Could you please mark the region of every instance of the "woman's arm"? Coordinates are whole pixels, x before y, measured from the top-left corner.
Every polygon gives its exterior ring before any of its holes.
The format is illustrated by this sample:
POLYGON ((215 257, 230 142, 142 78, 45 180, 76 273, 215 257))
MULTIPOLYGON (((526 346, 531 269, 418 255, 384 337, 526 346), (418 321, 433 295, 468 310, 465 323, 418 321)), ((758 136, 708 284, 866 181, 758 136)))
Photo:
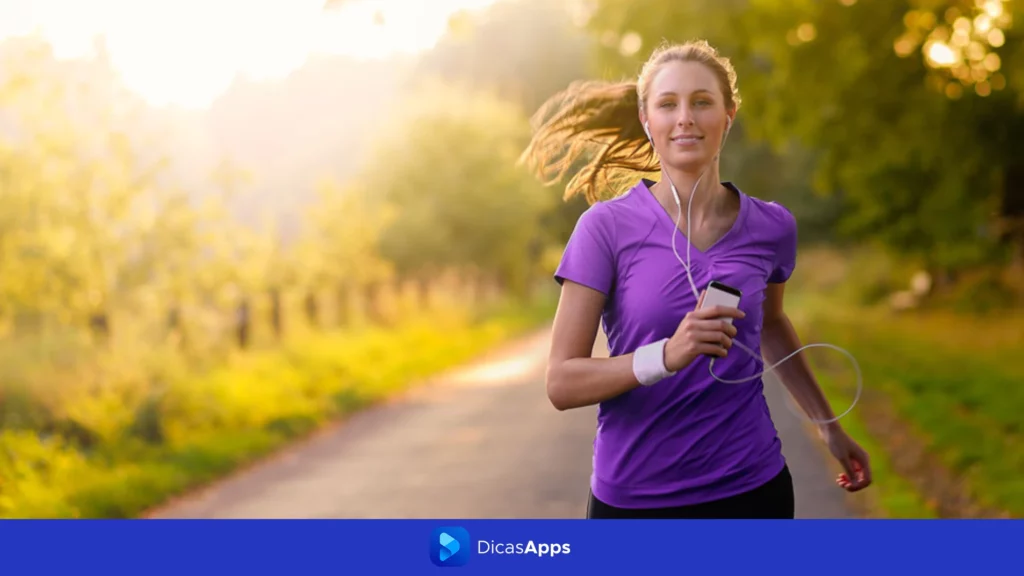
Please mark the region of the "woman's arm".
MULTIPOLYGON (((768 365, 773 365, 798 349, 802 346, 798 335, 783 308, 784 284, 770 284, 767 288, 765 301, 763 305, 763 323, 761 339, 762 352, 768 365)), ((835 416, 826 397, 815 379, 805 355, 801 353, 791 358, 774 370, 799 405, 810 418, 816 421, 833 420, 835 416)), ((837 423, 819 425, 824 428, 837 427, 837 423)))
POLYGON ((632 354, 608 358, 593 358, 592 353, 606 296, 597 290, 566 280, 563 284, 560 298, 553 325, 552 338, 546 381, 548 397, 555 408, 564 410, 596 404, 612 398, 635 388, 640 385, 632 370, 632 354))
MULTIPOLYGON (((769 283, 766 292, 766 299, 763 306, 763 324, 761 342, 762 352, 768 364, 773 365, 791 354, 802 346, 798 334, 783 309, 784 284, 769 283)), ((871 485, 872 478, 868 454, 842 429, 837 421, 818 425, 819 434, 828 446, 830 451, 846 471, 836 479, 837 484, 847 491, 854 492, 871 485)), ((807 415, 815 421, 834 421, 835 416, 827 399, 814 377, 804 354, 797 354, 775 369, 783 383, 807 415)))
MULTIPOLYGON (((623 394, 641 385, 633 370, 634 353, 607 358, 592 358, 592 352, 606 296, 601 292, 565 279, 554 322, 546 382, 549 399, 559 411, 596 404, 623 394)), ((726 317, 743 318, 741 310, 716 306, 688 313, 663 348, 663 364, 670 372, 676 372, 688 365, 700 354, 724 356, 731 345, 737 329, 721 319, 726 317)))

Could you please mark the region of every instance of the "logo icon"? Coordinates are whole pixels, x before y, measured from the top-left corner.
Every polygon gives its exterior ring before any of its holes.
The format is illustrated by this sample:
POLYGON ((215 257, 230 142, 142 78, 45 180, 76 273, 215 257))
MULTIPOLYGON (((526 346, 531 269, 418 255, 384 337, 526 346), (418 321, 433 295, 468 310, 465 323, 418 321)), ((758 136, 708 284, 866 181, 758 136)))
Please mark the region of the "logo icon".
POLYGON ((462 566, 468 562, 471 550, 471 544, 469 534, 463 527, 442 527, 434 530, 431 538, 430 555, 431 560, 435 565, 443 567, 462 566))

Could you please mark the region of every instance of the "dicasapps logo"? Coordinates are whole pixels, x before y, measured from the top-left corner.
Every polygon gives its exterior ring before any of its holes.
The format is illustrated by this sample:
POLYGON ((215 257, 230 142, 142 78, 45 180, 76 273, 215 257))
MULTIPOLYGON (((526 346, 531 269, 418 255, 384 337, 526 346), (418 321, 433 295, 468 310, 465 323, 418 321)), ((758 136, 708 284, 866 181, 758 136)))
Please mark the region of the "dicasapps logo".
POLYGON ((430 560, 439 567, 448 567, 463 566, 468 562, 472 548, 469 533, 462 527, 441 527, 434 530, 431 538, 430 549, 430 560))
POLYGON ((570 554, 571 550, 569 543, 558 543, 536 542, 532 540, 525 542, 505 542, 490 540, 478 540, 477 554, 482 554, 551 557, 561 555, 570 554))

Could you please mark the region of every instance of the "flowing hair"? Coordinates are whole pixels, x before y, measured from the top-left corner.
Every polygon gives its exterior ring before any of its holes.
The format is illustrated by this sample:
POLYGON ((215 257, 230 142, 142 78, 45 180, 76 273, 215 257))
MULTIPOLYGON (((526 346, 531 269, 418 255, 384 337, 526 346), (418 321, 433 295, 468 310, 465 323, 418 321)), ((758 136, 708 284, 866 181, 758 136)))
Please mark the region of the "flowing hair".
POLYGON ((664 44, 656 49, 644 65, 637 81, 608 82, 598 81, 577 81, 545 102, 532 117, 533 136, 519 160, 547 186, 559 182, 571 171, 576 171, 567 185, 563 198, 567 200, 580 193, 592 204, 600 200, 605 190, 616 190, 624 182, 634 179, 637 173, 652 173, 660 170, 660 161, 639 120, 639 112, 645 107, 652 78, 664 64, 675 61, 698 62, 708 67, 719 81, 727 110, 736 111, 740 103, 735 71, 728 59, 718 55, 718 51, 705 41, 700 40, 679 44, 664 44))

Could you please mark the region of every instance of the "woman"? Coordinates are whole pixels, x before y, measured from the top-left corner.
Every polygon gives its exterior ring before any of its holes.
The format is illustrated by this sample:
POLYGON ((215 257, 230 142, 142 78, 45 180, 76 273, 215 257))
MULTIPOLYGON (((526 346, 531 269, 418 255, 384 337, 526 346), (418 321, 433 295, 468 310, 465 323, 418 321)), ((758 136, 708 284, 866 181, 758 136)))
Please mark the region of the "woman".
MULTIPOLYGON (((599 403, 588 518, 794 518, 793 485, 763 393, 761 353, 772 364, 800 348, 799 340, 783 308, 784 287, 796 264, 796 220, 783 206, 749 197, 731 183, 719 181, 718 153, 740 105, 733 66, 704 41, 656 49, 635 83, 578 82, 543 106, 537 115, 539 125, 524 158, 543 178, 553 182, 570 169, 578 169, 565 195, 584 194, 592 205, 580 217, 554 276, 563 288, 554 323, 546 386, 551 403, 560 411, 599 403), (713 279, 742 290, 740 307, 701 310, 696 286, 706 286, 713 279), (600 187, 614 185, 617 175, 661 171, 659 182, 641 179, 613 200, 598 201, 600 187), (599 321, 608 337, 610 358, 591 358, 599 321), (642 383, 643 363, 653 358, 662 376, 642 383), (688 241, 689 275, 675 249, 688 241), (714 358, 714 373, 720 380, 748 380, 742 384, 725 384, 711 376, 708 363, 714 358), (597 142, 599 152, 586 157, 580 154, 597 142), (754 353, 730 351, 735 341, 754 353)), ((800 354, 776 369, 792 395, 818 426, 822 438, 846 470, 835 482, 848 491, 858 491, 872 482, 867 454, 838 425, 804 358, 800 354)))

